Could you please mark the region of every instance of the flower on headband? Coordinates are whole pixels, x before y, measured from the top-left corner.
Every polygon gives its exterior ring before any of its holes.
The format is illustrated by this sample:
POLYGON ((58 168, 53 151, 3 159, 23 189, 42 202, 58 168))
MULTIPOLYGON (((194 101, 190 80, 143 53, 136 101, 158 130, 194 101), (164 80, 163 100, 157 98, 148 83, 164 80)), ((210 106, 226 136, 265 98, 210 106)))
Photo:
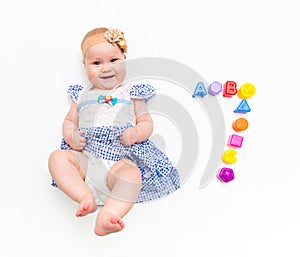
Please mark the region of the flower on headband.
POLYGON ((120 30, 115 28, 111 29, 108 29, 103 35, 106 40, 110 43, 114 45, 117 45, 122 51, 122 52, 126 53, 127 51, 127 43, 124 37, 124 33, 120 30))

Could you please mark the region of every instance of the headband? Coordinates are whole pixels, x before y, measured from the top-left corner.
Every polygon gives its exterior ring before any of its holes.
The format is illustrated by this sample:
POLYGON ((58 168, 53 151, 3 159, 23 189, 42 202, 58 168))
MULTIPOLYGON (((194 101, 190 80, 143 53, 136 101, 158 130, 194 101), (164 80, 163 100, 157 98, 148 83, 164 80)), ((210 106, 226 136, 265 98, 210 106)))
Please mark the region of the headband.
POLYGON ((104 42, 108 42, 115 46, 118 46, 122 52, 123 53, 127 53, 127 43, 124 37, 124 33, 118 29, 97 28, 87 33, 83 39, 81 45, 82 55, 84 60, 87 51, 89 48, 96 44, 104 42))

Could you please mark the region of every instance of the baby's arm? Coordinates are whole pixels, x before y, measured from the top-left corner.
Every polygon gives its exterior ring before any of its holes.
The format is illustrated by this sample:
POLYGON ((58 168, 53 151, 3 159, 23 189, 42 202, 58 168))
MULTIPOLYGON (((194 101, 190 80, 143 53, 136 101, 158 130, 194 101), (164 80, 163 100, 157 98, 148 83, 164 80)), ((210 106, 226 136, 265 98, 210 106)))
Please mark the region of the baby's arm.
POLYGON ((85 147, 86 143, 86 139, 80 135, 82 135, 86 131, 79 131, 77 130, 78 126, 78 114, 77 105, 76 103, 72 101, 70 109, 67 114, 64 120, 63 125, 63 136, 67 144, 69 144, 73 150, 81 150, 85 147))
POLYGON ((135 110, 136 120, 136 125, 133 127, 127 129, 122 133, 120 137, 121 143, 125 145, 125 146, 129 146, 135 143, 139 143, 144 141, 150 137, 153 131, 153 121, 150 115, 147 110, 146 104, 144 99, 136 99, 134 100, 133 101, 135 110))

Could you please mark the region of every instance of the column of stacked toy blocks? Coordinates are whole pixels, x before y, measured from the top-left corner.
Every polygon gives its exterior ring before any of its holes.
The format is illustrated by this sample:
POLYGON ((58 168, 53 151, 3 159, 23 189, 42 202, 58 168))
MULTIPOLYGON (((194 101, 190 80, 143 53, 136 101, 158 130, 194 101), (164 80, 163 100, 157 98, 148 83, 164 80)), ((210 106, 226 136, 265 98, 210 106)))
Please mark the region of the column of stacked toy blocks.
MULTIPOLYGON (((242 116, 251 111, 251 109, 246 99, 250 98, 255 94, 256 90, 255 86, 250 83, 246 83, 242 85, 238 90, 237 85, 234 81, 227 81, 222 87, 222 84, 216 81, 208 86, 208 93, 214 96, 222 92, 224 97, 231 97, 237 94, 240 99, 242 100, 238 106, 234 111, 242 116)), ((244 117, 240 117, 231 124, 233 129, 236 133, 229 136, 227 144, 230 148, 222 154, 222 159, 223 163, 228 164, 232 164, 237 161, 236 154, 237 156, 236 148, 241 148, 242 146, 244 137, 238 134, 248 128, 248 121, 244 117)), ((218 171, 217 176, 221 181, 226 183, 232 181, 234 178, 234 172, 232 168, 227 167, 223 167, 218 171)), ((193 96, 199 95, 203 98, 207 93, 206 88, 202 82, 199 82, 196 87, 193 96)))

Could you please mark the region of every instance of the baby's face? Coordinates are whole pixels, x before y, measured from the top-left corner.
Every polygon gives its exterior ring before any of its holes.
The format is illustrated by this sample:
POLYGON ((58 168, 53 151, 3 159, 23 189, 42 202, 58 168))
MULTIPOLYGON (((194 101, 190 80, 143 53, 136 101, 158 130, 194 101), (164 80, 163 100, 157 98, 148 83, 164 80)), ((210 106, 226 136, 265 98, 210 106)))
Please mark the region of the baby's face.
POLYGON ((102 42, 94 45, 87 50, 85 60, 84 59, 88 78, 94 87, 98 89, 110 90, 115 88, 121 85, 124 80, 126 75, 125 56, 119 48, 118 46, 114 46, 107 42, 102 42))

